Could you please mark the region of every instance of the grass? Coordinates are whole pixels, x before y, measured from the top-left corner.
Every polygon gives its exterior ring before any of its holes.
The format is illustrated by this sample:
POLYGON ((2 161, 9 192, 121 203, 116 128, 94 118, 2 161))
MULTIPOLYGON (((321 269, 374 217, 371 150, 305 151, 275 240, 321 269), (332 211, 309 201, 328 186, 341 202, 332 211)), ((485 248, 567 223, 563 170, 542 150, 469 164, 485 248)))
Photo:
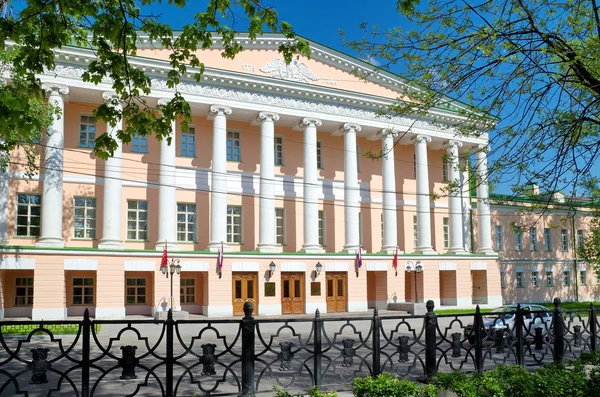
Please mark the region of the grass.
MULTIPOLYGON (((30 325, 14 325, 0 326, 0 329, 3 335, 27 335, 36 329, 39 328, 39 324, 32 324, 30 325)), ((54 335, 76 335, 79 331, 80 326, 75 324, 64 325, 60 324, 58 325, 44 324, 44 328, 50 331, 54 335)), ((34 333, 34 335, 49 335, 44 331, 39 331, 34 333)), ((102 325, 95 325, 97 334, 100 330, 102 325)))
MULTIPOLYGON (((562 310, 570 311, 571 310, 589 310, 590 306, 590 302, 563 302, 560 306, 562 310)), ((474 314, 475 310, 473 309, 448 309, 446 310, 435 310, 435 314, 450 314, 454 315, 467 314, 474 314)), ((545 303, 538 304, 552 310, 555 308, 552 302, 547 302, 545 303)), ((600 302, 594 302, 594 307, 600 311, 600 302)), ((492 309, 489 309, 481 309, 481 313, 488 313, 492 311, 492 309)), ((581 313, 584 317, 588 313, 581 313)))

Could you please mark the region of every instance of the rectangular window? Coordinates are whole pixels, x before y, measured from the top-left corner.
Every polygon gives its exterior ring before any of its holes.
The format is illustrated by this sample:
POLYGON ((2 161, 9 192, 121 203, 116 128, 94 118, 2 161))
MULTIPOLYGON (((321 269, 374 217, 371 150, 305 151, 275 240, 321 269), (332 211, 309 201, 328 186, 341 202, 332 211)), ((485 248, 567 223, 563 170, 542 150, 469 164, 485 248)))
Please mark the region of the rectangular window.
POLYGON ((495 228, 495 245, 496 251, 502 251, 503 249, 503 237, 502 226, 500 225, 496 225, 495 228))
POLYGON ((415 214, 413 217, 413 239, 414 249, 416 250, 418 246, 418 232, 417 217, 415 214))
POLYGON ((276 243, 279 245, 285 245, 285 216, 283 208, 275 208, 276 234, 276 243))
POLYGON ((196 302, 195 297, 195 278, 180 278, 180 304, 193 304, 196 302))
POLYGON ((532 286, 534 287, 538 287, 539 285, 539 281, 538 276, 539 278, 539 273, 536 271, 532 271, 531 275, 532 277, 532 286))
POLYGON ((146 296, 147 292, 146 287, 146 278, 126 278, 126 304, 146 304, 146 296))
POLYGON ((94 278, 73 278, 72 295, 72 305, 94 305, 94 278))
POLYGON ((15 297, 14 306, 31 306, 33 303, 33 277, 15 277, 15 297))
POLYGON ((227 242, 241 244, 242 221, 242 208, 239 206, 227 206, 227 242))
POLYGON ((549 287, 553 287, 554 285, 553 275, 552 271, 546 271, 546 286, 549 287))
POLYGON ((182 131, 181 138, 181 157, 195 157, 195 127, 189 125, 187 131, 182 131))
POLYGON ((148 202, 141 200, 128 200, 127 219, 127 240, 140 240, 144 241, 148 238, 147 234, 148 228, 148 202))
POLYGON ((565 271, 563 272, 564 282, 564 286, 570 286, 571 284, 571 282, 570 271, 565 271))
POLYGON ((561 229, 561 248, 563 252, 567 252, 569 250, 568 231, 567 229, 561 229))
POLYGON ((447 249, 449 248, 449 219, 448 217, 444 217, 443 220, 443 236, 444 248, 447 249))
POLYGON ((41 196, 36 194, 17 194, 17 215, 16 234, 17 236, 38 237, 40 236, 41 215, 41 196))
POLYGON ((131 151, 135 153, 146 153, 148 152, 147 145, 147 137, 145 136, 141 136, 136 133, 132 138, 131 145, 131 151))
POLYGON ((518 251, 522 251, 523 249, 522 237, 523 237, 521 228, 517 228, 515 231, 515 250, 518 251))
POLYGON ((323 167, 322 148, 322 141, 317 141, 316 147, 317 151, 317 165, 318 169, 322 169, 325 167, 323 167))
POLYGON ((240 133, 233 131, 227 131, 227 161, 240 161, 240 133))
POLYGON ((551 229, 549 228, 545 228, 544 231, 544 250, 547 251, 551 251, 551 229))
POLYGON ((584 247, 584 230, 579 229, 578 231, 577 229, 577 243, 578 249, 583 249, 584 247))
POLYGON ((74 238, 87 239, 96 239, 96 198, 79 197, 74 198, 74 238))
POLYGON ((582 285, 586 285, 587 283, 587 271, 585 270, 580 270, 580 284, 582 285))
POLYGON ((517 272, 516 274, 516 278, 517 286, 518 288, 522 288, 524 287, 523 282, 523 272, 517 272))
POLYGON ((444 182, 448 182, 450 177, 450 173, 449 170, 450 164, 445 154, 442 158, 442 168, 443 176, 442 181, 444 182))
POLYGON ((530 228, 530 250, 533 251, 537 251, 538 247, 537 242, 537 231, 535 227, 531 227, 533 228, 530 228))
POLYGON ((323 210, 319 210, 318 215, 318 224, 319 244, 321 247, 325 246, 325 211, 323 210))
POLYGON ((196 242, 196 204, 188 203, 177 203, 177 237, 178 241, 185 242, 196 242))
POLYGON ((274 164, 280 166, 284 165, 283 164, 283 137, 281 136, 275 136, 274 139, 274 164))
POLYGON ((505 272, 500 272, 500 280, 501 288, 505 288, 506 286, 506 281, 505 272))
POLYGON ((93 148, 95 144, 96 130, 96 125, 95 118, 91 116, 85 115, 80 115, 80 128, 79 147, 88 148, 93 148))

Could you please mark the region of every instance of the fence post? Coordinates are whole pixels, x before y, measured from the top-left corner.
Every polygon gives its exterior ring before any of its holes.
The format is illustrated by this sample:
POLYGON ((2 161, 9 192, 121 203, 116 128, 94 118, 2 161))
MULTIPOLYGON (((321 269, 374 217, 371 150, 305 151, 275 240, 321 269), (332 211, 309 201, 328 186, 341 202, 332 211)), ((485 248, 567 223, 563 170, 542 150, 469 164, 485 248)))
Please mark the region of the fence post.
POLYGON ((378 314, 378 309, 376 308, 374 309, 373 324, 373 341, 372 345, 373 351, 373 376, 377 376, 381 373, 380 352, 380 341, 381 323, 381 319, 378 314))
POLYGON ((437 317, 434 312, 434 303, 432 300, 428 300, 426 304, 427 312, 425 316, 425 381, 430 380, 436 373, 436 355, 437 343, 436 339, 437 317))
POLYGON ((554 298, 553 302, 554 306, 553 315, 553 326, 554 348, 554 362, 557 364, 561 364, 563 360, 564 354, 564 325, 562 315, 562 310, 560 307, 561 302, 560 298, 554 298))
POLYGON ((82 360, 81 364, 82 370, 82 397, 89 397, 89 387, 90 365, 90 343, 91 323, 89 315, 89 310, 86 308, 84 313, 82 325, 82 360))
POLYGON ((313 321, 314 327, 313 343, 314 345, 313 386, 320 387, 322 384, 322 333, 323 321, 320 316, 320 312, 318 308, 315 313, 315 317, 313 321))
POLYGON ((166 328, 166 396, 169 397, 173 396, 173 373, 174 355, 173 351, 174 337, 174 322, 173 318, 172 309, 169 309, 167 315, 167 319, 165 324, 166 328))
POLYGON ((589 323, 589 327, 591 336, 590 347, 592 353, 596 351, 597 338, 597 334, 596 319, 597 318, 595 306, 594 306, 593 302, 590 302, 590 311, 588 319, 589 323))
POLYGON ((255 381, 254 377, 255 367, 255 328, 256 324, 253 315, 253 304, 250 302, 245 302, 243 309, 245 315, 242 320, 242 396, 254 396, 255 392, 255 381))
POLYGON ((515 316, 516 316, 515 321, 515 326, 516 348, 516 361, 517 365, 523 365, 523 332, 524 324, 523 315, 523 311, 520 304, 517 304, 517 310, 515 316))
POLYGON ((483 370, 483 356, 482 352, 483 346, 483 339, 484 335, 482 335, 483 321, 482 316, 479 305, 477 305, 473 323, 473 329, 475 340, 475 367, 476 371, 481 373, 483 370))

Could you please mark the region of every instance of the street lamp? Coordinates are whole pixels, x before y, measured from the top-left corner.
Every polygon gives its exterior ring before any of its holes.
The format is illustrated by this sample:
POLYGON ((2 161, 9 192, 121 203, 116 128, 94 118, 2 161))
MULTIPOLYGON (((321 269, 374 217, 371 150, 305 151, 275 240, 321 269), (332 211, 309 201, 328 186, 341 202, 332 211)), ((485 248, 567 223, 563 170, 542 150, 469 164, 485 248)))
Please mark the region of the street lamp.
POLYGON ((415 297, 414 302, 418 304, 418 300, 417 279, 417 274, 422 272, 423 268, 420 261, 416 261, 414 264, 412 261, 408 261, 406 265, 406 270, 409 274, 413 269, 414 271, 414 291, 415 297))
POLYGON ((274 262, 272 261, 269 265, 269 278, 272 277, 276 269, 276 266, 274 262))
POLYGON ((181 267, 179 263, 179 259, 172 259, 169 265, 161 266, 161 271, 168 279, 171 274, 170 287, 171 310, 173 310, 173 274, 178 274, 179 275, 181 271, 181 267))
POLYGON ((319 276, 323 268, 322 264, 319 262, 317 262, 315 269, 316 267, 316 276, 319 276))

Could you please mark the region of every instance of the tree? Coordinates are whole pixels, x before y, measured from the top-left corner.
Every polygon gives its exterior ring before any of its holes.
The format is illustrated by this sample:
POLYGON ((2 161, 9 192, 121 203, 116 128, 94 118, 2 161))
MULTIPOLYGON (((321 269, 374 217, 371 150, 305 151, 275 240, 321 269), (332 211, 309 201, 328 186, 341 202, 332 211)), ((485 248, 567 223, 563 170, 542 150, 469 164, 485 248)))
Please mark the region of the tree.
POLYGON ((116 137, 124 143, 130 142, 134 134, 145 136, 154 134, 157 138, 170 140, 170 124, 176 119, 185 129, 191 118, 190 106, 178 91, 167 104, 151 107, 145 100, 151 89, 150 79, 139 69, 132 67, 130 58, 135 56, 141 36, 160 42, 161 46, 170 50, 169 61, 171 69, 167 77, 168 87, 175 89, 185 73, 192 73, 198 81, 203 71, 203 64, 196 51, 211 46, 215 35, 222 38, 224 57, 232 58, 243 49, 235 40, 235 23, 240 13, 246 17, 242 27, 247 29, 250 39, 266 31, 280 32, 289 40, 278 49, 289 63, 295 54, 309 55, 307 41, 297 38, 289 23, 279 20, 277 12, 272 8, 263 6, 260 0, 209 0, 206 10, 195 15, 195 21, 176 33, 154 15, 144 13, 144 6, 159 4, 172 8, 185 6, 187 0, 26 0, 21 9, 11 8, 15 1, 3 0, 0 5, 0 71, 10 75, 8 82, 0 87, 0 153, 6 166, 8 152, 22 146, 28 155, 30 168, 34 163, 35 151, 30 144, 36 141, 50 124, 55 110, 46 105, 40 80, 35 76, 55 67, 54 50, 70 45, 93 49, 96 57, 89 65, 82 79, 97 84, 107 77, 112 81, 113 88, 123 104, 123 110, 104 104, 95 109, 95 118, 114 124, 122 116, 126 121, 126 128, 113 137, 105 133, 97 137, 94 150, 98 157, 105 159, 112 155, 117 145, 116 137))
POLYGON ((562 190, 574 195, 583 177, 598 169, 598 154, 600 148, 600 13, 596 1, 572 0, 563 1, 545 0, 527 3, 523 0, 486 1, 430 0, 425 8, 418 5, 418 0, 399 0, 397 9, 417 28, 405 31, 402 27, 384 31, 362 25, 367 34, 363 39, 345 42, 365 58, 375 56, 385 61, 383 67, 400 69, 399 74, 411 83, 404 95, 385 113, 413 115, 425 119, 431 108, 446 108, 457 100, 464 122, 454 127, 458 134, 480 135, 490 132, 491 177, 498 183, 510 183, 516 195, 525 193, 529 182, 536 182, 543 191, 552 192, 562 190))

